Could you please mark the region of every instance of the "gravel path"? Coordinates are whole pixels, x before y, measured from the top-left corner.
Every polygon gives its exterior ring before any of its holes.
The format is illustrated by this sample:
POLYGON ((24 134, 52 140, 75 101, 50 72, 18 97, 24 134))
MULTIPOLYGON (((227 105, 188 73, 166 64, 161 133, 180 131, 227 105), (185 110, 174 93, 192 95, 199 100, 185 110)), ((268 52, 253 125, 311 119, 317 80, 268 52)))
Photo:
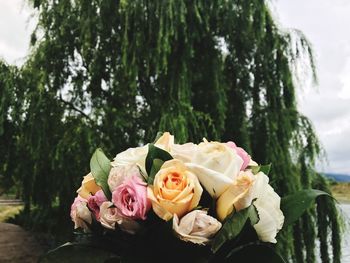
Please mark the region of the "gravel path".
POLYGON ((0 223, 0 263, 32 263, 37 262, 39 256, 42 254, 43 250, 32 235, 28 232, 24 230, 19 226, 12 224, 4 223, 0 223))

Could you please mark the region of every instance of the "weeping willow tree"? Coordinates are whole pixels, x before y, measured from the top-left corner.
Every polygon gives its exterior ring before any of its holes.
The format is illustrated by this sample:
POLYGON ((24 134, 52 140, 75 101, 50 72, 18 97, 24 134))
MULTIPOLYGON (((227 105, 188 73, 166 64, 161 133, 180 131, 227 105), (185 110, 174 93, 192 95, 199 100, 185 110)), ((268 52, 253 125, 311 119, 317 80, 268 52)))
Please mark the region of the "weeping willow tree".
MULTIPOLYGON (((31 38, 32 50, 25 65, 19 69, 1 65, 1 97, 0 134, 3 145, 17 149, 15 153, 5 151, 8 157, 1 171, 4 175, 21 181, 27 212, 32 204, 48 211, 57 201, 62 212, 66 213, 82 175, 87 171, 89 157, 95 147, 100 146, 112 155, 127 148, 153 139, 158 130, 168 130, 174 134, 180 143, 190 140, 198 142, 204 137, 214 140, 232 140, 252 153, 253 158, 260 163, 274 163, 270 179, 279 194, 283 196, 304 188, 316 187, 328 191, 327 182, 315 172, 315 162, 321 150, 311 124, 307 118, 298 112, 295 95, 297 83, 294 69, 304 57, 314 75, 314 65, 311 48, 304 36, 298 31, 284 32, 275 22, 266 2, 262 0, 220 0, 214 1, 152 0, 33 0, 28 2, 38 11, 39 22, 31 38), (21 160, 21 164, 12 169, 10 160, 21 160), (19 97, 13 96, 12 89, 17 91, 19 97), (13 97, 13 105, 6 100, 13 97)), ((340 229, 337 209, 332 202, 320 199, 315 207, 311 209, 293 226, 279 233, 278 251, 292 262, 313 262, 320 254, 323 262, 340 262, 340 229), (321 243, 317 252, 316 242, 321 243)))

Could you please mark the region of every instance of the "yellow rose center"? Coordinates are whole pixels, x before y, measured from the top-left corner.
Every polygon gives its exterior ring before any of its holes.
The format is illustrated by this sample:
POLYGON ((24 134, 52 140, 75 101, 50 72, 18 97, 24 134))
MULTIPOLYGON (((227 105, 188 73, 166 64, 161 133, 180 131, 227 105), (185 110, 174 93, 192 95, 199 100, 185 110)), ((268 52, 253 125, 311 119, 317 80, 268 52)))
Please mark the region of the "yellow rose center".
POLYGON ((164 187, 170 190, 181 190, 185 187, 186 183, 182 175, 176 172, 173 172, 169 174, 164 178, 164 187))
POLYGON ((242 177, 244 178, 240 178, 239 183, 240 181, 240 184, 247 186, 251 184, 252 183, 251 178, 247 177, 242 177))
POLYGON ((186 187, 188 182, 187 181, 187 177, 181 173, 173 171, 165 175, 162 181, 162 186, 160 190, 161 197, 168 200, 172 200, 176 198, 186 187))

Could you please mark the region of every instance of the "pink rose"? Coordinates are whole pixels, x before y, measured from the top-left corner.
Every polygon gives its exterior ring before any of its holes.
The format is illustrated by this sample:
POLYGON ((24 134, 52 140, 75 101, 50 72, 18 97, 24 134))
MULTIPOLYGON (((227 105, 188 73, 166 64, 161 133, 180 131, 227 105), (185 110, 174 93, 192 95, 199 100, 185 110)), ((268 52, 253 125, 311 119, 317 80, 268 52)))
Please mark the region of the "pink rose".
POLYGON ((139 167, 135 164, 129 164, 125 165, 118 165, 112 168, 109 174, 108 180, 108 184, 111 192, 112 192, 121 184, 128 178, 132 176, 136 176, 142 179, 143 177, 140 172, 140 171, 139 167))
POLYGON ((88 225, 92 223, 92 218, 91 213, 88 208, 87 205, 87 200, 79 196, 77 196, 74 201, 71 207, 71 211, 70 215, 72 220, 73 221, 75 226, 74 227, 75 229, 80 228, 85 229, 83 230, 87 231, 89 230, 88 225))
POLYGON ((95 195, 89 197, 88 202, 88 206, 93 213, 94 213, 96 220, 100 221, 100 206, 101 206, 103 202, 107 201, 107 199, 104 194, 102 190, 100 190, 96 192, 95 195))
POLYGON ((114 204, 120 212, 122 216, 131 219, 141 219, 145 220, 147 211, 151 208, 151 204, 147 197, 147 184, 141 179, 137 176, 132 176, 125 179, 123 183, 118 186, 112 193, 112 200, 114 204))
POLYGON ((241 171, 244 171, 246 169, 250 162, 251 158, 249 154, 242 148, 241 147, 237 147, 235 143, 231 141, 230 141, 226 143, 229 147, 236 151, 237 154, 242 158, 243 162, 242 166, 241 167, 241 171))

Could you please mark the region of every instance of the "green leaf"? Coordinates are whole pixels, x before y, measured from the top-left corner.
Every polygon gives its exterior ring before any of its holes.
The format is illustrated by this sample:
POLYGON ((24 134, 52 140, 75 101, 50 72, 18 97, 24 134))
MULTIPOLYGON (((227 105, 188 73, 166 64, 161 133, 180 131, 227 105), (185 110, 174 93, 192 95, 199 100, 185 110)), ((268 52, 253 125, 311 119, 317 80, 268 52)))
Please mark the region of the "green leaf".
POLYGON ((268 175, 271 169, 271 164, 267 164, 269 165, 261 165, 260 167, 260 171, 267 175, 268 175))
POLYGON ((215 253, 219 250, 221 246, 225 244, 228 241, 232 240, 237 237, 244 227, 248 219, 249 219, 251 225, 255 225, 259 220, 258 214, 254 205, 250 205, 249 207, 242 210, 238 212, 233 211, 227 218, 222 227, 216 235, 213 241, 211 250, 215 253))
POLYGON ((262 172, 267 175, 269 174, 271 168, 271 164, 267 164, 269 165, 252 166, 251 168, 253 173, 256 174, 259 172, 262 172))
POLYGON ((164 162, 163 160, 159 159, 154 159, 153 162, 150 173, 148 182, 153 184, 153 180, 156 174, 160 169, 164 162))
POLYGON ((239 262, 257 262, 280 263, 286 263, 286 261, 273 249, 272 248, 262 244, 258 244, 253 243, 249 244, 243 245, 232 250, 226 258, 228 259, 224 262, 230 262, 234 263, 239 262))
POLYGON ((312 204, 317 197, 323 195, 327 195, 325 196, 333 197, 332 196, 325 192, 318 190, 313 189, 309 189, 307 190, 302 190, 295 193, 287 196, 281 199, 281 209, 283 212, 285 218, 284 225, 290 225, 294 223, 312 204))
POLYGON ((112 199, 111 198, 111 193, 109 189, 108 182, 108 178, 111 167, 110 160, 108 159, 100 148, 98 148, 94 153, 90 161, 90 167, 92 175, 94 178, 96 182, 96 184, 100 186, 108 200, 112 199))
POLYGON ((41 263, 59 263, 63 262, 70 263, 82 262, 87 263, 114 262, 121 262, 116 255, 109 251, 103 250, 102 248, 98 248, 90 245, 86 245, 75 243, 67 243, 55 249, 50 251, 41 257, 38 262, 41 263))
POLYGON ((146 159, 146 171, 148 175, 148 184, 153 184, 154 177, 161 167, 165 161, 173 159, 173 157, 166 151, 157 147, 153 144, 149 144, 149 148, 148 153, 146 159))

